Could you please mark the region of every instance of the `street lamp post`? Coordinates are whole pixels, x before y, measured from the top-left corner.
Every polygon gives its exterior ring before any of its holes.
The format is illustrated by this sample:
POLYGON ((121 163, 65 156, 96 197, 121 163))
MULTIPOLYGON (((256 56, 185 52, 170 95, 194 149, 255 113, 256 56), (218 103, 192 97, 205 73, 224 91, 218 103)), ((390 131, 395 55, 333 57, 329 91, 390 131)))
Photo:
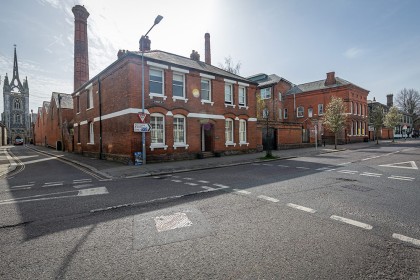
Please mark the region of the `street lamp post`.
POLYGON ((269 130, 269 111, 267 107, 263 109, 263 118, 267 119, 266 120, 266 142, 267 146, 266 153, 266 157, 268 158, 272 157, 271 146, 271 142, 269 138, 270 135, 269 130))
MULTIPOLYGON (((158 15, 155 19, 154 23, 150 29, 148 30, 146 34, 141 37, 140 46, 141 50, 141 54, 142 82, 142 112, 143 116, 145 114, 144 97, 144 46, 146 37, 153 28, 156 25, 164 18, 160 15, 158 15)), ((146 163, 146 136, 144 130, 142 133, 142 164, 145 165, 146 163)))

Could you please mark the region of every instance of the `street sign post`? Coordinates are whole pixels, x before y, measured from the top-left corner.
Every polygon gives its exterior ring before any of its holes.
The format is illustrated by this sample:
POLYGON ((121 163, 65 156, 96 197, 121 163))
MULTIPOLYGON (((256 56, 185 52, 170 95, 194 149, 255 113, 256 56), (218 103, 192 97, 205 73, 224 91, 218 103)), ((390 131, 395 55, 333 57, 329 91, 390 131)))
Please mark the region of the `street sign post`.
POLYGON ((146 123, 134 123, 134 132, 150 132, 152 128, 150 124, 146 123))

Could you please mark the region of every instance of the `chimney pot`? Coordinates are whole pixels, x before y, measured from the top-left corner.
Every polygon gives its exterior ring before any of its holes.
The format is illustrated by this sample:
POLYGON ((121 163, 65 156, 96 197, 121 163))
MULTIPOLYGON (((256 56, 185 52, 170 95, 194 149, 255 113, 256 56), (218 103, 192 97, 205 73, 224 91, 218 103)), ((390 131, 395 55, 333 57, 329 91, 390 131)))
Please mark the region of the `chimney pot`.
POLYGON ((199 61, 200 61, 200 56, 198 52, 194 50, 193 49, 191 55, 190 53, 190 57, 192 60, 199 61))

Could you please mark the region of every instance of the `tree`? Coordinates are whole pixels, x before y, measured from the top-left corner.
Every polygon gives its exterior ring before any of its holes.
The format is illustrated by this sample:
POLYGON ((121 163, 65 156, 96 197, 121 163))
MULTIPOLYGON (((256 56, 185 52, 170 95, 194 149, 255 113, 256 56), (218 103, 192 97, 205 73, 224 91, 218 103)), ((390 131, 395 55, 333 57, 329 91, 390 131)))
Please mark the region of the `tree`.
POLYGON ((399 108, 404 112, 409 114, 413 116, 415 115, 419 115, 420 111, 420 95, 418 91, 414 89, 407 89, 405 88, 399 92, 396 98, 396 102, 399 108))
POLYGON ((323 123, 330 131, 334 133, 335 137, 335 149, 337 149, 337 141, 339 133, 342 131, 345 126, 345 118, 346 120, 345 111, 345 106, 342 98, 336 97, 332 97, 330 102, 326 107, 326 109, 324 115, 324 119, 323 123))
POLYGON ((239 75, 240 72, 241 62, 237 62, 235 66, 235 64, 232 59, 230 55, 229 57, 225 57, 225 59, 224 64, 220 63, 219 62, 219 67, 224 70, 234 74, 237 75, 239 75))
POLYGON ((369 117, 369 122, 374 126, 376 139, 376 143, 379 144, 378 140, 379 132, 381 131, 382 127, 384 124, 384 112, 382 106, 377 105, 373 105, 372 111, 370 112, 369 117))
MULTIPOLYGON (((384 124, 386 127, 394 129, 400 122, 402 117, 402 115, 399 111, 397 107, 393 106, 389 109, 389 110, 384 119, 384 124)), ((393 138, 392 142, 394 142, 395 141, 394 132, 393 133, 393 138)))

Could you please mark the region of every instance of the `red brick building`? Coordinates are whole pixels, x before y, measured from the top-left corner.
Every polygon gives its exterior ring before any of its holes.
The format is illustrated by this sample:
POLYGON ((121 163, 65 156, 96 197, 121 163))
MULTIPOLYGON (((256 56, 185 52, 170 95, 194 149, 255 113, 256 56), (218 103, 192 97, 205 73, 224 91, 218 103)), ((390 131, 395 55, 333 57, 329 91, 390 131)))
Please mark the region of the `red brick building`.
MULTIPOLYGON (((298 85, 295 85, 285 79, 275 75, 258 74, 248 78, 257 82, 262 102, 269 111, 269 125, 272 131, 272 146, 280 148, 284 145, 308 143, 314 143, 317 137, 319 143, 324 140, 328 143, 334 143, 334 135, 324 128, 322 124, 324 111, 332 96, 339 97, 343 99, 347 109, 346 114, 347 114, 346 127, 339 136, 338 143, 358 142, 363 141, 367 138, 368 124, 367 96, 369 91, 336 76, 333 71, 327 74, 327 79, 298 85)), ((265 119, 258 122, 263 126, 265 119)))
POLYGON ((73 101, 71 95, 62 93, 53 92, 51 98, 50 102, 43 102, 43 106, 38 108, 37 118, 34 124, 34 140, 36 145, 41 145, 54 148, 58 150, 62 150, 73 151, 72 136, 72 125, 71 125, 73 117, 73 101))

